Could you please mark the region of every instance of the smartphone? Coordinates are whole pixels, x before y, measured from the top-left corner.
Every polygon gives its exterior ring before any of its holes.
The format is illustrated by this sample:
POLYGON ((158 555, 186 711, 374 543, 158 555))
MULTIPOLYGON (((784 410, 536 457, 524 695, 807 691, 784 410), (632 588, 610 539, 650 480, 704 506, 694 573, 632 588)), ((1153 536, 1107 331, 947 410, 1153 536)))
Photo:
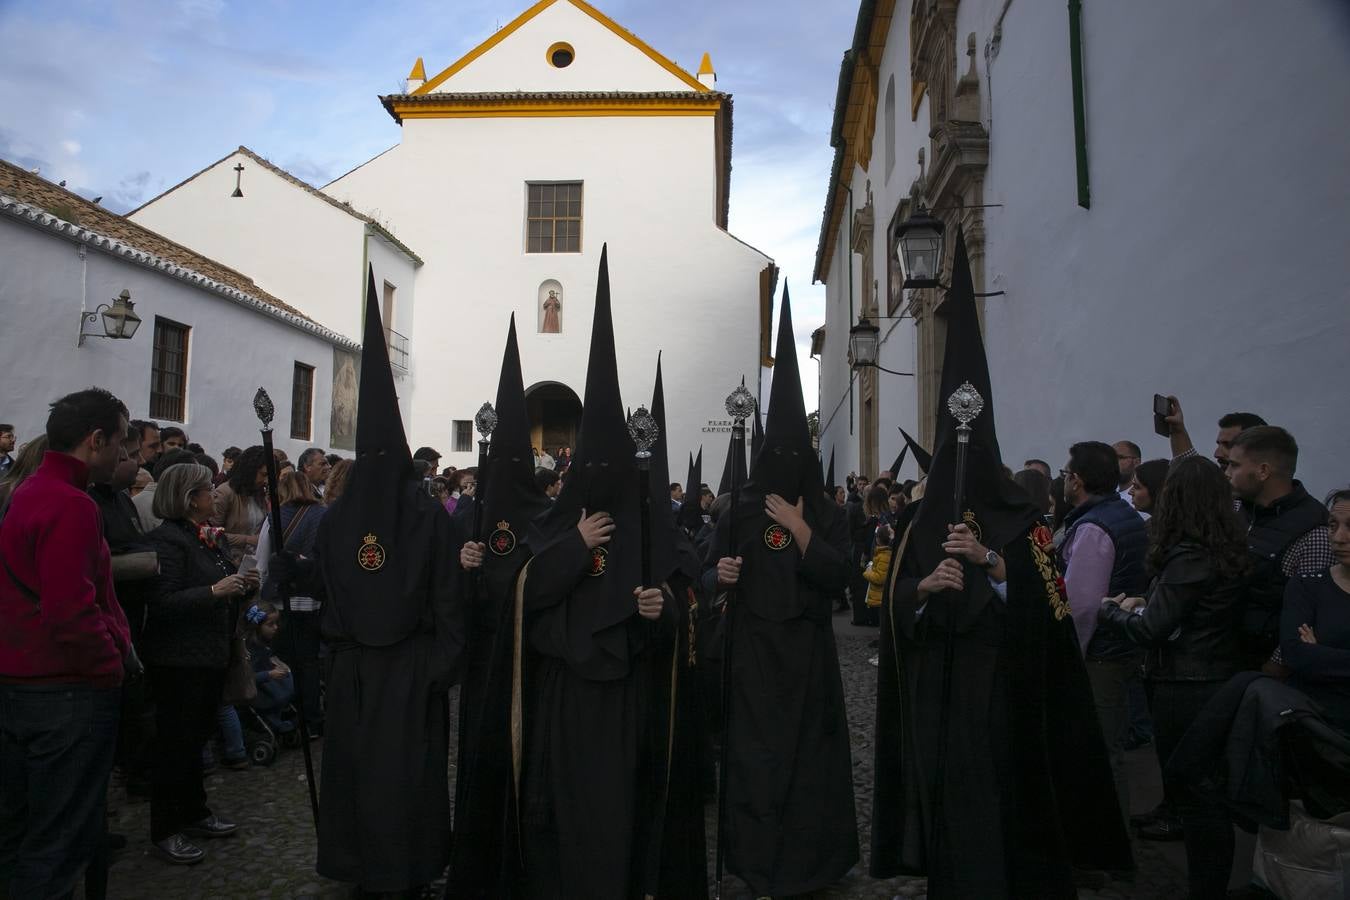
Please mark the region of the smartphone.
POLYGON ((1155 433, 1164 437, 1170 436, 1170 427, 1165 418, 1172 413, 1170 398, 1160 394, 1155 394, 1153 400, 1153 416, 1155 433))
POLYGON ((242 557, 240 565, 236 574, 246 577, 257 570, 257 558, 252 554, 247 554, 242 557))

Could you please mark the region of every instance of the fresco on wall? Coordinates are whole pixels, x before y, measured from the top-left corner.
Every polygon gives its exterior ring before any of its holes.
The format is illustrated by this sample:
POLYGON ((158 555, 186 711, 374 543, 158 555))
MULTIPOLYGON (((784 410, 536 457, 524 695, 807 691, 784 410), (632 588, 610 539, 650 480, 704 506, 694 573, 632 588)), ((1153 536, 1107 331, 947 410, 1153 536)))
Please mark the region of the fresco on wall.
POLYGON ((330 427, 330 445, 332 449, 355 451, 360 358, 358 353, 334 347, 333 376, 330 427))

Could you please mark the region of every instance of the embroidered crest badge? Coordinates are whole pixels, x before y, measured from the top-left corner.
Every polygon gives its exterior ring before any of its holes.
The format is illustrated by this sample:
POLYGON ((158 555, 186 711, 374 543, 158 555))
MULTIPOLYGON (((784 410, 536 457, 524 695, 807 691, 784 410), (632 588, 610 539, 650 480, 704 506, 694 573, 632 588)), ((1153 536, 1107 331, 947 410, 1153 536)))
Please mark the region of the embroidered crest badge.
POLYGON ((608 553, 606 549, 602 547, 597 547, 591 550, 591 563, 589 572, 589 576, 594 577, 598 577, 604 574, 607 568, 607 557, 608 553))
POLYGON ((365 571, 374 572, 382 568, 386 560, 386 550, 378 543, 377 535, 370 533, 363 538, 362 545, 358 552, 358 563, 365 571))
POLYGON ((767 528, 764 534, 764 542, 769 549, 776 551, 784 550, 792 544, 792 534, 783 526, 776 523, 767 528))
POLYGON ((489 537, 488 544, 489 548, 494 555, 501 556, 506 556, 513 552, 517 545, 517 538, 510 529, 509 522, 502 520, 497 523, 496 528, 489 537))
POLYGON ((962 516, 962 521, 969 529, 977 542, 982 542, 983 539, 982 530, 973 512, 967 509, 962 516))

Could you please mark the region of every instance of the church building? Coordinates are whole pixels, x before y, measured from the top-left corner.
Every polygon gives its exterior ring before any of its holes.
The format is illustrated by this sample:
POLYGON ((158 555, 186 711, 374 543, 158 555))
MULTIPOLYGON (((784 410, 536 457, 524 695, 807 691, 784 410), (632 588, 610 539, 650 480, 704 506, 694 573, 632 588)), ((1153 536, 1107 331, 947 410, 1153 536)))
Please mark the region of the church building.
POLYGON ((771 259, 727 232, 732 148, 732 96, 721 91, 706 53, 695 73, 685 70, 583 0, 542 0, 431 78, 419 57, 403 93, 379 98, 401 129, 400 143, 321 188, 314 189, 243 147, 132 213, 135 220, 249 274, 262 286, 285 283, 289 300, 342 333, 358 334, 361 271, 368 260, 384 289, 392 354, 403 362, 399 386, 412 443, 432 445, 444 454, 443 464, 470 465, 477 459, 473 413, 494 394, 509 317, 515 315, 536 446, 553 451, 576 443, 599 256, 607 243, 620 377, 629 406, 648 404, 658 352, 663 354, 671 460, 696 449, 704 428, 724 417, 723 398, 743 379, 756 385, 769 359, 770 313, 778 272, 771 259), (306 231, 288 250, 307 257, 315 277, 296 277, 296 261, 273 237, 306 231), (347 236, 335 245, 321 236, 328 233, 347 236))

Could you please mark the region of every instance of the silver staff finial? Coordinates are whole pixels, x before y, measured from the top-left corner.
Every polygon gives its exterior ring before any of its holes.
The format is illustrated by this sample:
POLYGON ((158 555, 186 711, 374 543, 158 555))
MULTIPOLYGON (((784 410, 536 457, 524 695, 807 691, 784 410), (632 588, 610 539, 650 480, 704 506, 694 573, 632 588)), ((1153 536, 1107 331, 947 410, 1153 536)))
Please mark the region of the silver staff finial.
POLYGON ((475 427, 483 441, 488 440, 497 426, 498 417, 491 403, 484 402, 474 417, 475 427))
POLYGON ((275 409, 274 405, 265 389, 260 387, 256 393, 253 401, 253 405, 256 415, 262 423, 264 431, 271 430, 270 426, 275 414, 275 409))
POLYGON ((658 440, 660 432, 659 426, 645 406, 639 406, 629 417, 627 423, 628 430, 637 448, 637 458, 646 459, 651 456, 650 450, 658 440))
POLYGON ((968 381, 958 387, 947 400, 948 411, 958 422, 958 441, 968 442, 971 429, 970 425, 984 410, 984 399, 975 387, 968 381))
POLYGON ((744 381, 727 397, 725 407, 726 411, 738 424, 742 423, 756 411, 756 403, 755 399, 745 386, 744 381))

